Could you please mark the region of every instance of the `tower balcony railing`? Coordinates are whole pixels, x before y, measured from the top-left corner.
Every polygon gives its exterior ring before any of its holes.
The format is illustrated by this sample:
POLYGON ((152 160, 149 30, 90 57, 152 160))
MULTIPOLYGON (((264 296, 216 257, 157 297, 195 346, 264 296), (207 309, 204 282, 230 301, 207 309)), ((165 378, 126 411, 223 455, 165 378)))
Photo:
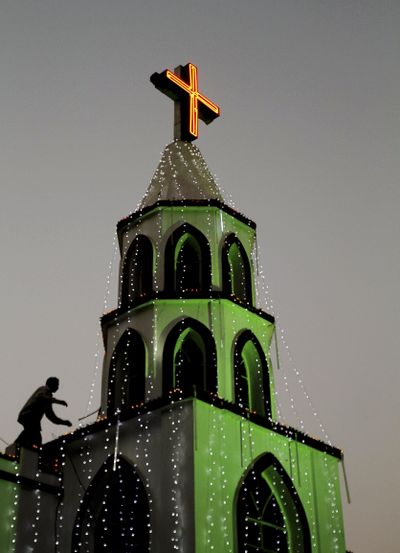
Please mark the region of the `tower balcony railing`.
POLYGON ((274 316, 255 306, 248 302, 243 301, 234 295, 224 291, 212 290, 208 291, 200 290, 193 290, 181 292, 166 290, 161 291, 154 291, 140 296, 133 299, 129 302, 104 314, 101 318, 102 324, 107 324, 120 316, 133 309, 158 300, 183 300, 187 301, 192 299, 197 301, 200 300, 227 300, 273 323, 275 322, 274 316))

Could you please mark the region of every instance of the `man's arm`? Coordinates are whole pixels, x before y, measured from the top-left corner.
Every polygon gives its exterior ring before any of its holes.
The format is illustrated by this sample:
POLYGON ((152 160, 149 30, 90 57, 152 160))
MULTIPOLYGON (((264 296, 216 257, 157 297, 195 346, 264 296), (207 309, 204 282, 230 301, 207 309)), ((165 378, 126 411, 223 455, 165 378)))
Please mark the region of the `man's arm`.
POLYGON ((54 412, 51 405, 46 409, 45 414, 48 419, 55 424, 60 425, 65 425, 69 427, 73 425, 72 424, 69 420, 60 419, 54 412))
POLYGON ((52 398, 52 403, 60 405, 67 407, 68 406, 67 402, 63 400, 59 400, 55 398, 52 398))

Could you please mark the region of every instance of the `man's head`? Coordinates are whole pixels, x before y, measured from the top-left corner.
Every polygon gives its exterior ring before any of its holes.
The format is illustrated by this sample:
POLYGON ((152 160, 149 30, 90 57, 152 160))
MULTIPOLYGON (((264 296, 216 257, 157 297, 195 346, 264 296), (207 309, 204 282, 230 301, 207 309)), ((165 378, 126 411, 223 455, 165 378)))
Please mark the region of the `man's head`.
POLYGON ((46 386, 52 391, 50 392, 55 392, 58 390, 59 386, 59 379, 55 377, 49 377, 46 382, 46 386))

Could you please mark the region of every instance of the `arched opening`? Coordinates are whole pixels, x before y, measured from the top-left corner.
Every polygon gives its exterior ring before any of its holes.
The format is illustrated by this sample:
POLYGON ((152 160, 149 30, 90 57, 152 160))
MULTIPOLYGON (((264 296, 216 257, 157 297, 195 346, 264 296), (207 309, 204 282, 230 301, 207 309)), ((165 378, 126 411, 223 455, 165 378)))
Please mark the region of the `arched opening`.
POLYGON ((255 336, 250 331, 246 331, 239 335, 234 346, 233 356, 235 401, 240 407, 248 409, 269 417, 271 416, 270 401, 269 373, 268 366, 265 356, 260 344, 255 336))
POLYGON ((108 414, 113 414, 117 409, 123 410, 138 404, 144 402, 145 396, 146 360, 146 349, 142 338, 139 333, 132 329, 128 329, 123 335, 119 341, 112 355, 109 372, 108 401, 108 414))
POLYGON ((239 239, 234 235, 229 235, 225 241, 222 254, 223 280, 224 289, 232 296, 243 302, 252 304, 252 294, 251 273, 250 264, 245 250, 239 239))
POLYGON ((198 391, 205 391, 216 392, 217 386, 216 353, 215 344, 211 332, 203 325, 194 319, 188 318, 179 322, 172 330, 168 336, 165 344, 163 360, 163 391, 166 395, 170 390, 177 389, 187 392, 192 392, 194 388, 198 391))
POLYGON ((191 225, 186 223, 174 231, 168 240, 165 252, 165 290, 174 291, 180 293, 204 292, 210 290, 211 274, 211 260, 209 244, 205 237, 201 232, 191 225))
POLYGON ((143 235, 139 235, 133 241, 129 248, 124 260, 122 276, 121 305, 126 308, 132 302, 140 298, 144 298, 152 293, 153 266, 153 248, 150 239, 143 235))
POLYGON ((237 553, 251 553, 255 552, 264 553, 311 553, 310 534, 307 519, 299 497, 291 480, 278 461, 270 454, 266 454, 258 460, 243 479, 237 494, 236 511, 237 553))
POLYGON ((115 461, 111 456, 104 464, 91 483, 82 501, 74 526, 72 544, 72 553, 96 553, 103 551, 110 553, 147 553, 149 549, 149 530, 150 522, 149 505, 145 487, 137 473, 131 465, 120 456, 115 461))

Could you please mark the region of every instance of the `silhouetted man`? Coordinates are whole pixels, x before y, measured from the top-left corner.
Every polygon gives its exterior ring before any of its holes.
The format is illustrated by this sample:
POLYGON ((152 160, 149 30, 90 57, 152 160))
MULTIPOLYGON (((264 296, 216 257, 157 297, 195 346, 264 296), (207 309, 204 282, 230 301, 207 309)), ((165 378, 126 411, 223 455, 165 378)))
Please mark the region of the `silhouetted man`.
POLYGON ((21 446, 28 447, 39 446, 42 444, 41 427, 41 420, 44 415, 54 424, 72 426, 72 423, 68 420, 64 420, 57 417, 53 410, 52 405, 57 404, 67 407, 67 403, 63 400, 59 400, 53 397, 53 393, 57 391, 59 387, 59 379, 55 377, 51 377, 46 380, 46 385, 38 388, 27 401, 20 412, 18 418, 18 422, 25 428, 18 437, 15 442, 21 446))

